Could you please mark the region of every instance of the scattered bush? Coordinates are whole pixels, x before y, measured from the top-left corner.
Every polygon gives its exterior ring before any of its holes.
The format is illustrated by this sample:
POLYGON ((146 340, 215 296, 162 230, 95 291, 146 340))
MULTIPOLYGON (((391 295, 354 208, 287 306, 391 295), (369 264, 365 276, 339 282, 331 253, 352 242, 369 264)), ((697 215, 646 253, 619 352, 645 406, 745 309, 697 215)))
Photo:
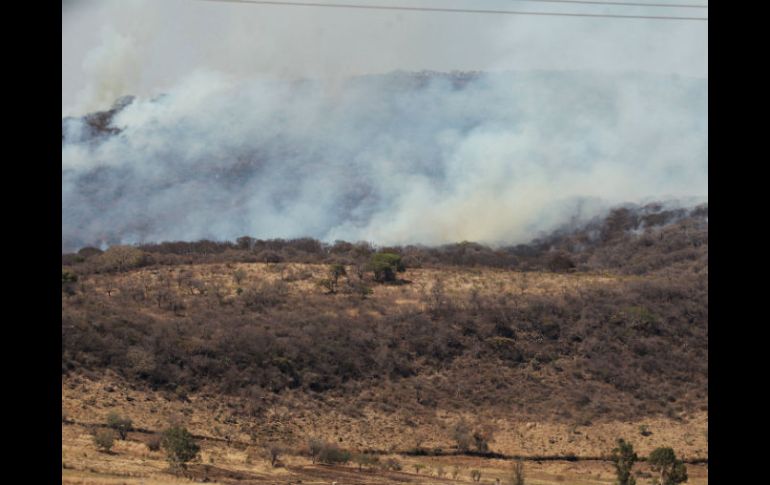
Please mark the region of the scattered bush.
POLYGON ((455 440, 458 451, 465 452, 470 449, 472 442, 472 433, 469 425, 465 419, 462 419, 454 425, 452 432, 453 439, 455 440))
POLYGON ((284 449, 281 445, 274 443, 270 443, 264 447, 264 455, 267 461, 270 463, 271 467, 276 467, 281 455, 284 453, 284 449))
POLYGON ((130 418, 122 416, 115 412, 110 412, 107 417, 106 423, 108 427, 114 430, 118 435, 120 440, 125 440, 127 436, 128 431, 132 430, 132 422, 130 418))
POLYGON ((236 285, 240 285, 242 281, 246 278, 247 274, 245 270, 241 269, 238 269, 233 272, 233 279, 236 285))
POLYGON ((352 461, 358 465, 359 471, 361 471, 364 467, 369 468, 379 465, 380 461, 378 456, 370 453, 358 453, 352 456, 352 461))
POLYGON ((307 448, 313 464, 315 464, 317 458, 324 447, 324 443, 319 439, 315 438, 311 438, 308 442, 307 448))
POLYGON ((395 458, 388 458, 382 465, 383 469, 393 471, 400 471, 402 470, 402 466, 400 462, 395 458))
POLYGON ((350 452, 340 449, 336 444, 325 444, 320 451, 318 455, 318 461, 325 464, 344 464, 350 461, 351 456, 350 452))
POLYGON ((173 426, 163 432, 161 440, 161 446, 166 451, 168 460, 173 467, 183 467, 189 462, 197 458, 200 448, 192 436, 186 428, 179 426, 173 426))
POLYGON ((147 448, 151 451, 159 451, 161 448, 161 436, 157 435, 152 435, 146 442, 146 444, 147 448))
POLYGON ((109 453, 114 445, 115 437, 113 431, 108 429, 102 429, 97 431, 96 431, 93 437, 94 442, 98 449, 101 451, 109 453))

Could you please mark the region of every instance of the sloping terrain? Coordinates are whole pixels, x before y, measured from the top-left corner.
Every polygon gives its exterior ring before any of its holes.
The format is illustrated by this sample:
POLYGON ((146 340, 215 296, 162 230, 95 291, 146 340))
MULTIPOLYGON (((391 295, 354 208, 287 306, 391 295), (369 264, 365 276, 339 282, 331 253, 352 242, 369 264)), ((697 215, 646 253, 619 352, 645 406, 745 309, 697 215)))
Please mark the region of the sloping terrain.
MULTIPOLYGON (((62 336, 62 378, 65 448, 83 449, 87 426, 102 424, 111 410, 130 416, 136 429, 157 433, 173 422, 182 422, 199 438, 218 447, 254 447, 277 442, 299 454, 313 436, 352 450, 402 454, 402 459, 457 460, 457 427, 462 424, 486 436, 490 453, 508 457, 591 459, 606 457, 620 436, 631 441, 641 455, 667 445, 691 463, 708 459, 708 330, 707 209, 702 207, 651 223, 630 208, 614 212, 596 226, 552 236, 528 246, 496 250, 468 243, 440 248, 406 247, 384 248, 402 255, 408 267, 392 284, 377 283, 365 268, 373 248, 341 242, 329 247, 312 240, 178 243, 137 248, 115 247, 105 252, 91 248, 63 257, 62 336), (329 286, 331 263, 346 268, 335 286, 329 286), (438 455, 434 457, 404 457, 409 453, 438 455)), ((91 467, 64 452, 78 473, 91 467)))

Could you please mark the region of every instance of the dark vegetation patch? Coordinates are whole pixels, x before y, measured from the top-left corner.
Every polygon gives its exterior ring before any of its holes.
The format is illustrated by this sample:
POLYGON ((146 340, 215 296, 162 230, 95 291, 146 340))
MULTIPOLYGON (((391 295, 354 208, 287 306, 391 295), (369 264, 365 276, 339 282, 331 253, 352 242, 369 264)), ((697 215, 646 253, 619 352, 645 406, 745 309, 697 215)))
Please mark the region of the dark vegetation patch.
POLYGON ((256 417, 264 411, 255 396, 293 391, 321 401, 325 396, 348 397, 354 409, 364 397, 384 409, 411 409, 499 407, 574 422, 657 414, 674 415, 698 409, 706 401, 708 361, 707 207, 688 212, 615 211, 599 224, 520 247, 494 250, 470 242, 435 248, 413 247, 380 248, 380 253, 397 254, 406 267, 486 266, 561 272, 601 271, 619 275, 637 275, 610 285, 586 285, 577 291, 554 294, 502 291, 490 294, 471 290, 459 298, 451 298, 440 284, 424 294, 421 306, 400 307, 361 296, 330 295, 328 291, 292 295, 287 286, 310 277, 296 274, 290 278, 252 283, 235 274, 240 290, 233 296, 214 280, 201 280, 179 264, 218 263, 224 266, 236 262, 259 262, 271 267, 286 261, 346 265, 345 277, 365 289, 382 284, 367 276, 375 247, 344 242, 327 245, 311 239, 263 241, 244 237, 231 244, 208 241, 113 247, 104 252, 90 247, 63 257, 62 372, 113 370, 135 384, 182 395, 194 392, 223 393, 249 402, 239 411, 256 417), (153 281, 117 277, 142 266, 158 275, 153 281), (98 277, 104 291, 96 291, 87 279, 98 277))

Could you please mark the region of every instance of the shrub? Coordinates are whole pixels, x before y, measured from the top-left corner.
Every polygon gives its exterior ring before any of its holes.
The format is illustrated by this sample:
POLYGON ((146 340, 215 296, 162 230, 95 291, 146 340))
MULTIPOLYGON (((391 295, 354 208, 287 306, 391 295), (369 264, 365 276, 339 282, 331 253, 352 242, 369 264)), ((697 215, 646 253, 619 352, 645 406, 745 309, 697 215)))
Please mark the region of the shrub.
POLYGON ((328 288, 331 293, 336 293, 338 286, 338 281, 340 276, 346 276, 347 274, 346 270, 344 265, 340 264, 334 264, 329 268, 328 288))
POLYGON ((246 278, 247 274, 245 270, 241 269, 238 269, 233 272, 233 279, 236 284, 236 285, 240 285, 242 281, 246 278))
POLYGON ((274 263, 272 264, 283 262, 284 258, 276 252, 267 250, 268 251, 263 251, 256 256, 261 261, 267 264, 274 263))
POLYGON ((320 440, 316 438, 311 438, 308 442, 308 452, 310 456, 313 464, 315 463, 317 458, 324 446, 324 443, 320 440))
POLYGON ((94 442, 98 449, 105 452, 110 452, 110 451, 114 444, 115 439, 113 431, 107 429, 103 429, 96 432, 93 437, 94 442))
POLYGON ((62 285, 66 285, 65 284, 77 282, 78 278, 76 274, 68 270, 62 269, 62 285))
POLYGON ((558 251, 550 255, 548 259, 547 265, 549 270, 553 272, 569 272, 574 271, 576 266, 574 262, 564 251, 558 251))
POLYGON ((272 467, 276 467, 279 461, 280 455, 284 453, 283 447, 276 443, 272 443, 265 446, 264 451, 264 455, 266 459, 272 467))
POLYGON ((141 250, 131 246, 121 245, 117 245, 111 247, 101 254, 94 257, 97 262, 97 270, 110 272, 115 271, 120 272, 139 267, 146 263, 147 259, 146 254, 141 250))
POLYGON ((402 470, 402 466, 400 462, 396 459, 394 458, 389 458, 383 463, 382 467, 386 470, 396 471, 400 471, 402 470))
POLYGON ((353 460, 358 466, 360 472, 363 467, 372 467, 379 464, 379 457, 370 453, 362 453, 353 455, 353 460))
POLYGON ((154 435, 150 437, 146 443, 147 448, 151 451, 159 451, 161 447, 161 437, 157 435, 154 435))
POLYGON ((174 426, 164 431, 161 440, 161 445, 166 452, 168 461, 174 466, 180 466, 184 467, 186 463, 196 458, 200 450, 200 448, 186 428, 179 426, 174 426))
POLYGON ((70 271, 62 269, 62 289, 68 296, 72 296, 76 294, 75 285, 78 279, 77 275, 70 271))
POLYGON ((93 247, 84 247, 79 250, 77 254, 82 257, 86 259, 90 257, 99 255, 103 253, 101 249, 93 247))
POLYGON ((472 435, 470 427, 465 419, 461 419, 458 423, 456 423, 453 429, 453 438, 456 443, 458 451, 465 452, 469 450, 472 442, 472 435))
POLYGON ((327 464, 343 464, 350 461, 351 455, 350 453, 341 449, 337 445, 331 444, 325 444, 320 451, 318 455, 318 461, 327 464))
POLYGON ((254 287, 249 288, 240 295, 246 307, 253 310, 258 311, 281 304, 286 300, 288 293, 288 286, 282 281, 279 280, 274 282, 264 282, 254 287))
POLYGON ((474 431, 473 435, 474 445, 477 451, 481 453, 485 453, 489 451, 489 442, 492 441, 493 433, 491 429, 482 429, 474 431))
POLYGON ((395 281, 396 272, 404 272, 406 268, 403 263, 400 255, 393 253, 384 253, 377 253, 372 256, 370 262, 370 268, 374 275, 374 279, 379 282, 386 282, 395 281))
POLYGON ((126 439, 128 431, 130 431, 132 427, 132 422, 130 418, 122 416, 115 412, 110 412, 107 417, 106 423, 108 427, 114 430, 118 433, 119 439, 124 440, 126 439))

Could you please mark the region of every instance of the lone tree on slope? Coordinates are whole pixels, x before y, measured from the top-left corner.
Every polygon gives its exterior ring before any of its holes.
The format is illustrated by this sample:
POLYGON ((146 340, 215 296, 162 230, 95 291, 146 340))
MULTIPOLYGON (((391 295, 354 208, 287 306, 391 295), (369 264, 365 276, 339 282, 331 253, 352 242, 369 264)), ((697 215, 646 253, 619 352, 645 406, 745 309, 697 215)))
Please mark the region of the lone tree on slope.
POLYGON ((654 485, 676 485, 686 482, 688 478, 686 466, 682 460, 678 460, 672 448, 668 447, 662 447, 654 450, 650 455, 648 459, 653 471, 660 475, 652 481, 654 485))
POLYGON ((191 461, 197 457, 200 450, 200 448, 186 428, 179 426, 173 426, 162 433, 161 445, 167 454, 167 458, 173 468, 184 468, 187 462, 191 461))
POLYGON ((635 485, 637 480, 630 474, 634 464, 638 459, 637 455, 634 451, 633 446, 621 438, 617 440, 617 447, 613 449, 611 458, 615 467, 617 478, 616 485, 635 485))

